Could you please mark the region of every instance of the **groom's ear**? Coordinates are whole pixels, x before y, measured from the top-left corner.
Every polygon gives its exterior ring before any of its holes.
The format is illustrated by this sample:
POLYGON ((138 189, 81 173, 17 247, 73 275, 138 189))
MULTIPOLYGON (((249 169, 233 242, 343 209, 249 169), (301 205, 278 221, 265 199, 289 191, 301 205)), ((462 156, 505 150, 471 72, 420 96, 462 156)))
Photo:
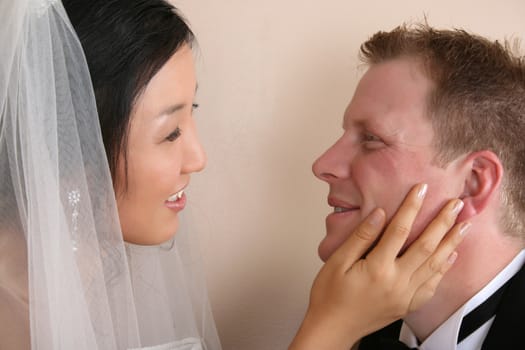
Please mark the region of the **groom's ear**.
POLYGON ((483 151, 473 152, 464 159, 462 166, 465 179, 463 191, 461 197, 464 203, 464 207, 458 220, 467 220, 483 211, 493 197, 497 193, 496 189, 500 186, 503 174, 503 167, 499 158, 495 153, 484 149, 483 151))

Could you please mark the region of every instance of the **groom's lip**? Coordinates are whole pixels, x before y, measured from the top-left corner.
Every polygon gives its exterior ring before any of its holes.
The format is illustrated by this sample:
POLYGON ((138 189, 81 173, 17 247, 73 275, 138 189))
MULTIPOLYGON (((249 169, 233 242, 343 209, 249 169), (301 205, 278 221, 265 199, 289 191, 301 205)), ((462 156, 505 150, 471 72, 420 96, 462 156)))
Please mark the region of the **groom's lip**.
POLYGON ((329 207, 346 209, 348 211, 356 210, 360 208, 359 206, 350 203, 340 199, 336 197, 328 197, 328 203, 329 207))

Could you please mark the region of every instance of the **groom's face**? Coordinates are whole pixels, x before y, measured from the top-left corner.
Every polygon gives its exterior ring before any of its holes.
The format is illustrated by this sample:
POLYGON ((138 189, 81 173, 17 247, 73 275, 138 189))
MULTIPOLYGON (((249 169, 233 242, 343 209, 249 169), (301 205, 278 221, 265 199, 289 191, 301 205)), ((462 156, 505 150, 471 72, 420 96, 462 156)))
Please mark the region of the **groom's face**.
POLYGON ((372 65, 362 78, 345 113, 343 121, 343 134, 313 165, 314 174, 329 185, 328 203, 334 211, 326 217, 326 236, 319 245, 319 255, 325 262, 331 255, 374 208, 379 207, 385 209, 388 219, 392 217, 411 187, 417 183, 427 183, 429 187, 427 196, 406 245, 414 240, 447 200, 457 196, 462 187, 451 180, 451 166, 443 167, 435 163, 436 151, 433 145, 434 132, 428 116, 426 100, 433 83, 423 74, 416 60, 403 58, 372 65))

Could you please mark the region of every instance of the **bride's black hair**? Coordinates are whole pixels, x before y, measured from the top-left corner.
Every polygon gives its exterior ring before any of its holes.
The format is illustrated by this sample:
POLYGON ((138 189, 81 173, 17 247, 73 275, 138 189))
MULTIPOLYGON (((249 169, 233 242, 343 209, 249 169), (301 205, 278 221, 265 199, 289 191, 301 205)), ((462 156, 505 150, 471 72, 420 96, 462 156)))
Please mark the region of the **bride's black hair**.
POLYGON ((151 79, 156 73, 183 44, 193 45, 194 35, 185 21, 173 6, 164 0, 63 0, 63 4, 82 45, 87 61, 94 89, 104 144, 114 184, 125 188, 127 184, 116 184, 116 171, 120 156, 124 158, 127 173, 126 149, 131 111, 136 100, 151 79))

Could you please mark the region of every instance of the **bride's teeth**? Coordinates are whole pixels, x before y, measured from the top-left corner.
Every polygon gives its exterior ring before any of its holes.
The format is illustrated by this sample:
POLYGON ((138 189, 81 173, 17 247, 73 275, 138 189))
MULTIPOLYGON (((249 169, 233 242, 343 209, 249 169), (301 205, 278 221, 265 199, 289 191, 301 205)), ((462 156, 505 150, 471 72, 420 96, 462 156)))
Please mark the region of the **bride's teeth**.
POLYGON ((168 198, 168 201, 175 201, 181 198, 182 198, 182 196, 184 192, 184 190, 182 190, 178 192, 168 198))

